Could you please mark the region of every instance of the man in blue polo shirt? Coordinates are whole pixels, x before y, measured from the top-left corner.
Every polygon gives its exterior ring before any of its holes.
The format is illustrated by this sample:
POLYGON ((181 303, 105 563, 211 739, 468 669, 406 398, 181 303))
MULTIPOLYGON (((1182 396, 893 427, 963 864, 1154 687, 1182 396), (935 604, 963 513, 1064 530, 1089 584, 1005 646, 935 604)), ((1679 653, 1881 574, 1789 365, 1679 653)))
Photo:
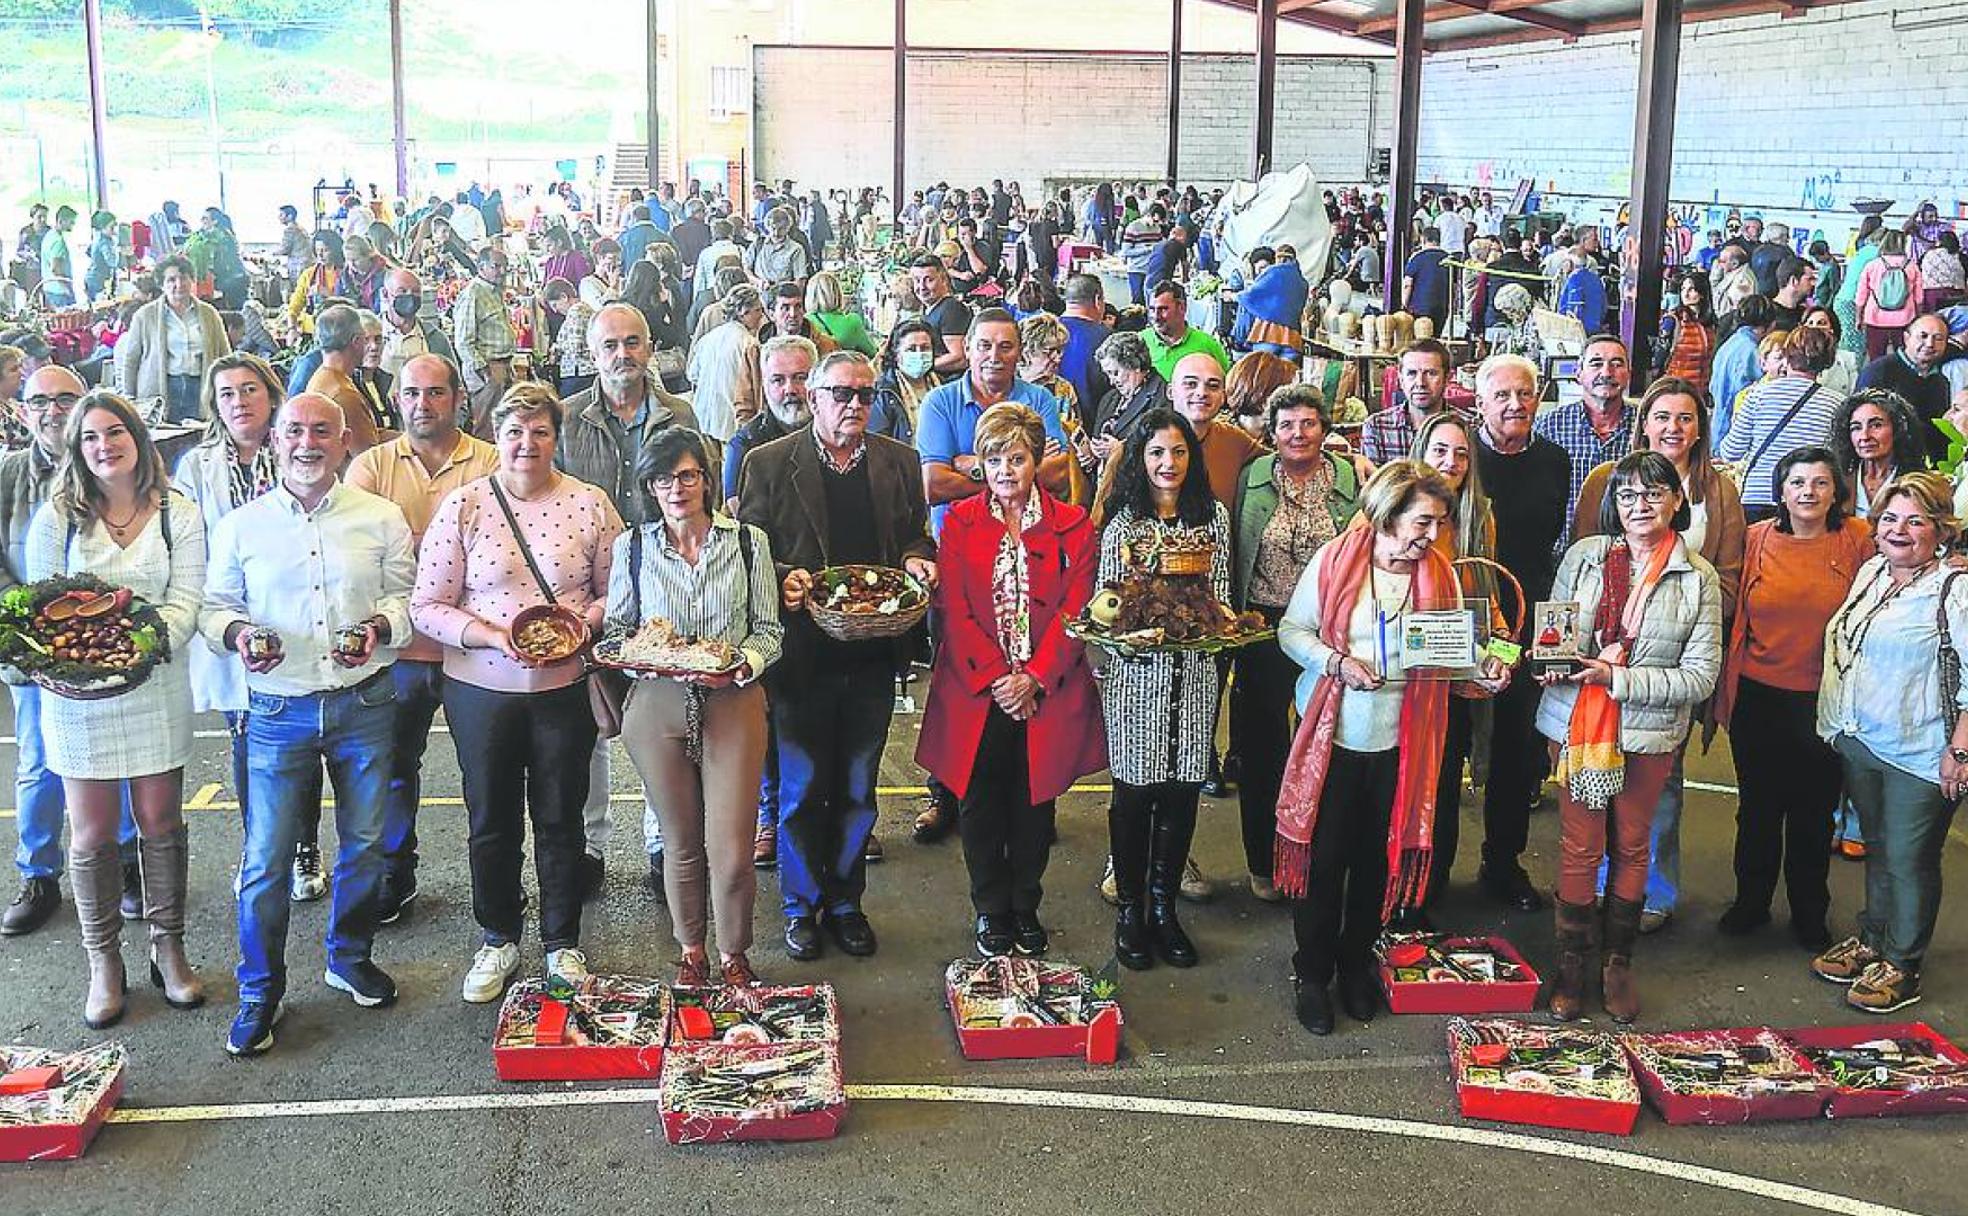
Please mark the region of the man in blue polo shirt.
POLYGON ((1040 416, 1048 437, 1047 452, 1040 464, 1039 483, 1053 494, 1064 494, 1071 457, 1066 450, 1060 400, 1048 391, 1016 377, 1022 350, 1017 322, 1004 309, 992 308, 980 311, 970 325, 964 343, 969 368, 961 378, 932 390, 924 399, 920 411, 917 436, 933 533, 937 533, 950 503, 984 491, 983 466, 973 447, 977 422, 988 407, 1008 400, 1028 406, 1040 416))

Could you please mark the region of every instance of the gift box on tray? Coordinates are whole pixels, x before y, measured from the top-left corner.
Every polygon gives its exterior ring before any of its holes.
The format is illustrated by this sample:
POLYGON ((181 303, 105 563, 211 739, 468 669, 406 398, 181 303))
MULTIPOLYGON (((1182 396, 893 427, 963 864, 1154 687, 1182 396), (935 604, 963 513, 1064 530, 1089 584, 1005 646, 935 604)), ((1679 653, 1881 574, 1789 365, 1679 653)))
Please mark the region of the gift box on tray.
POLYGON ((1620 1036, 1646 1099, 1668 1124, 1730 1124, 1763 1121, 1814 1119, 1820 1115, 1834 1088, 1796 1047, 1767 1027, 1620 1036))
POLYGON ((1541 981, 1537 972, 1507 940, 1494 936, 1429 933, 1384 934, 1375 947, 1380 976, 1390 1011, 1396 1014, 1477 1014, 1529 1012, 1535 1008, 1541 981))
POLYGON ((1614 1036, 1568 1026, 1537 1025, 1511 1019, 1457 1017, 1447 1023, 1448 1048, 1460 1111, 1465 1117, 1564 1129, 1630 1135, 1640 1111, 1641 1095, 1628 1060, 1614 1036))
POLYGON ((659 1108, 666 1139, 674 1145, 758 1141, 803 1141, 835 1137, 847 1109, 837 1042, 825 1041, 729 1045, 713 1042, 680 1043, 667 1054, 660 1087, 659 1108))
POLYGON ((1779 1032, 1784 1039, 1798 1047, 1812 1067, 1825 1077, 1831 1091, 1823 1113, 1830 1118, 1968 1112, 1968 1053, 1922 1021, 1839 1027, 1796 1028, 1779 1032))
POLYGON ((120 1099, 124 1085, 128 1054, 120 1044, 107 1043, 69 1053, 18 1045, 0 1045, 0 1162, 71 1160, 83 1155, 120 1099))
POLYGON ((672 990, 670 1042, 672 1046, 719 1044, 734 1047, 770 1047, 822 1043, 838 1046, 840 1035, 839 1006, 830 985, 679 988, 672 990))
POLYGON ((945 971, 945 996, 963 1057, 970 1060, 1082 1057, 1092 1064, 1111 1064, 1116 1060, 1123 1021, 1120 1006, 1114 1001, 1112 983, 1068 962, 1012 956, 957 959, 945 971))
POLYGON ((575 987, 541 979, 521 980, 508 989, 495 1031, 493 1051, 497 1076, 506 1081, 635 1079, 660 1075, 670 1020, 670 990, 658 980, 630 976, 592 975, 575 987))

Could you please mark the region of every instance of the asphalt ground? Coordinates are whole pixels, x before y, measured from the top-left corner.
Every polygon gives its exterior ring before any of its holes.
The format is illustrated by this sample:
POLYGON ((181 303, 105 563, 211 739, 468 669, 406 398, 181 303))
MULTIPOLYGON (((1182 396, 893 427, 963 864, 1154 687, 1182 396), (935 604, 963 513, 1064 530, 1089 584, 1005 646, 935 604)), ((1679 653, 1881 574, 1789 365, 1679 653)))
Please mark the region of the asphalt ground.
MULTIPOLYGON (((959 844, 908 840, 920 773, 910 761, 918 718, 898 714, 883 770, 884 863, 872 868, 867 908, 882 940, 877 957, 794 964, 779 945, 776 883, 762 875, 755 963, 768 979, 835 984, 842 1006, 850 1110, 838 1140, 813 1144, 668 1147, 646 1084, 505 1084, 495 1079, 488 1045, 497 1007, 463 1005, 457 989, 474 947, 457 768, 448 737, 434 740, 428 759, 421 896, 405 923, 382 931, 376 959, 397 978, 403 998, 390 1010, 360 1010, 319 982, 326 903, 296 907, 290 943, 291 985, 275 1051, 251 1062, 228 1059, 221 1044, 233 1010, 231 883, 241 837, 218 722, 206 721, 187 780, 193 856, 189 948, 214 996, 202 1011, 173 1012, 148 985, 132 989, 129 1017, 112 1031, 133 1053, 124 1108, 80 1163, 0 1166, 0 1216, 40 1213, 731 1213, 1063 1211, 1093 1213, 1520 1213, 1588 1208, 1597 1213, 1968 1212, 1958 1173, 1967 1120, 1939 1117, 1677 1129, 1646 1112, 1631 1139, 1462 1121, 1448 1077, 1442 1017, 1387 1015, 1318 1040, 1296 1026, 1289 997, 1290 915, 1253 899, 1243 884, 1234 804, 1206 802, 1195 848, 1219 895, 1183 913, 1203 955, 1198 968, 1123 975, 1124 1057, 1111 1069, 1070 1061, 963 1062, 939 993, 943 966, 969 949, 970 920, 959 844)), ((1720 744, 1715 755, 1690 759, 1682 909, 1637 951, 1646 1030, 1860 1023, 1837 989, 1812 978, 1782 923, 1743 941, 1713 931, 1732 889, 1733 771, 1720 744)), ((79 1024, 85 973, 71 904, 30 937, 0 939, 0 1040, 71 1049, 101 1038, 79 1024)), ((613 770, 617 827, 604 898, 589 906, 583 941, 594 970, 667 975, 676 955, 667 915, 643 887, 636 778, 623 755, 613 770)), ((1110 952, 1111 913, 1095 892, 1105 848, 1105 792, 1087 787, 1063 799, 1044 912, 1058 956, 1099 965, 1110 952)), ((1504 912, 1473 889, 1481 799, 1465 795, 1464 852, 1438 923, 1505 934, 1539 964, 1551 958, 1550 915, 1504 912)), ((1958 895, 1944 908, 1923 1002, 1906 1012, 1958 1037, 1968 1034, 1968 945, 1958 895)), ((1527 868, 1542 886, 1555 878, 1557 816, 1549 803, 1534 819, 1527 868)), ((1834 862, 1835 927, 1843 931, 1860 897, 1862 866, 1834 862)), ((1945 857, 1948 882, 1968 880, 1960 828, 1945 857)), ((141 979, 141 927, 124 937, 132 978, 141 979)), ((10 811, 0 821, 0 849, 14 845, 10 811)), ((523 965, 541 966, 535 939, 523 965)))

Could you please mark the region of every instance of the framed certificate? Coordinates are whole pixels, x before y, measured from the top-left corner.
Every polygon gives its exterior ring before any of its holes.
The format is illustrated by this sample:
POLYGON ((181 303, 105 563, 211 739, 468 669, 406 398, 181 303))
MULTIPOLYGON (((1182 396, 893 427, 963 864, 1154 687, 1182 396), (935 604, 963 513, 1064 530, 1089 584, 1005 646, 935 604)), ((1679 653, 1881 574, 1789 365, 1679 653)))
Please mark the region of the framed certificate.
POLYGON ((1487 637, 1491 614, 1488 600, 1466 600, 1454 605, 1414 609, 1392 616, 1381 616, 1375 656, 1380 674, 1389 682, 1416 680, 1463 680, 1475 678, 1487 637))

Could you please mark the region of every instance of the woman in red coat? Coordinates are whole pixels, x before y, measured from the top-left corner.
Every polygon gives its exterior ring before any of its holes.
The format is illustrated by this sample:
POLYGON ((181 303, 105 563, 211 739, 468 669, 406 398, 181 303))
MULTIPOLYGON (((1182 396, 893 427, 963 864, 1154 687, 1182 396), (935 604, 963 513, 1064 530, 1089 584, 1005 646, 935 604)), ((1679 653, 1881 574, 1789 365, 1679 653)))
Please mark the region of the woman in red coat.
POLYGON ((983 462, 985 492, 956 503, 945 518, 939 543, 938 616, 940 635, 916 760, 958 795, 960 829, 971 886, 977 947, 984 955, 1042 954, 1049 939, 1036 913, 1053 835, 1054 801, 1080 777, 1103 769, 1107 761, 1099 702, 1081 644, 1064 633, 1063 623, 1083 610, 1093 591, 1097 564, 1096 539, 1086 512, 1035 487, 1046 431, 1037 413, 1009 402, 989 408, 979 420, 973 447, 983 462))

